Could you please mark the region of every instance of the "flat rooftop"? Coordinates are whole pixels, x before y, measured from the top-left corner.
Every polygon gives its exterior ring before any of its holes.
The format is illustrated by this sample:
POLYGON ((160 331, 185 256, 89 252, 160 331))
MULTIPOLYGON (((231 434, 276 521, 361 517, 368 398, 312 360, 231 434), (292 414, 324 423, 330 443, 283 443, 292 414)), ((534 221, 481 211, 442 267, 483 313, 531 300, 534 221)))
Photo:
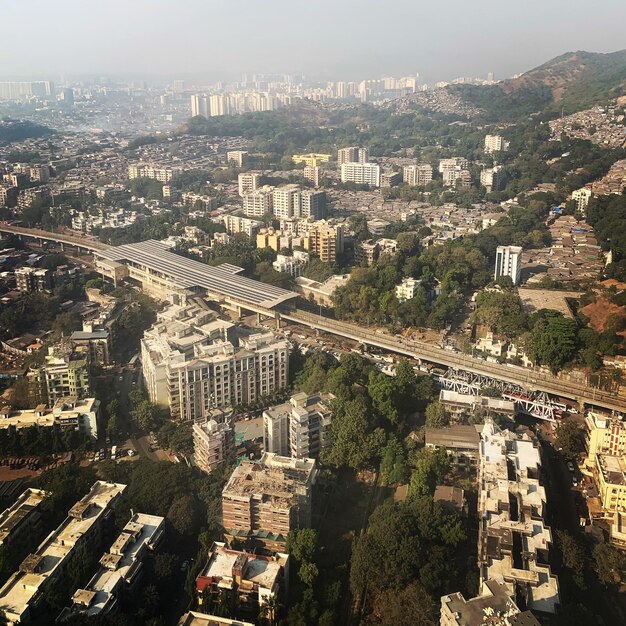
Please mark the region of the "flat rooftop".
POLYGON ((561 313, 566 317, 573 318, 572 311, 566 300, 571 299, 577 300, 583 295, 582 292, 524 288, 519 288, 518 293, 523 307, 526 311, 531 313, 543 309, 548 309, 555 310, 561 313))
POLYGON ((25 490, 15 503, 10 507, 0 514, 0 545, 2 545, 11 534, 30 514, 34 512, 41 503, 47 498, 49 494, 42 490, 30 488, 25 490))
POLYGON ((200 288, 211 294, 269 309, 298 296, 296 293, 241 276, 242 268, 228 264, 223 264, 216 267, 173 253, 165 243, 154 240, 149 240, 134 244, 127 244, 95 252, 96 257, 111 261, 145 267, 170 280, 173 284, 182 289, 200 288))
POLYGON ((68 516, 61 525, 46 538, 35 553, 28 556, 20 566, 19 570, 13 574, 0 590, 0 607, 5 616, 11 621, 19 621, 22 615, 27 612, 30 605, 47 582, 52 579, 56 571, 66 560, 82 537, 97 523, 112 503, 125 490, 126 485, 97 481, 92 487, 89 493, 80 500, 70 511, 68 516))
POLYGON ((279 555, 275 558, 250 554, 226 548, 224 544, 217 542, 213 544, 208 563, 203 569, 200 576, 217 578, 223 580, 222 585, 229 587, 234 586, 233 573, 233 567, 244 562, 243 579, 269 590, 273 589, 282 567, 286 563, 287 555, 279 555))
POLYGON ((229 618, 217 616, 191 611, 182 616, 177 626, 255 626, 251 623, 229 618))
POLYGON ((84 589, 78 589, 73 596, 74 605, 71 611, 81 612, 87 615, 97 615, 103 613, 115 601, 118 589, 124 581, 132 582, 132 578, 139 569, 146 550, 156 543, 162 533, 164 525, 164 517, 144 514, 135 514, 126 525, 107 553, 100 559, 100 568, 84 589))

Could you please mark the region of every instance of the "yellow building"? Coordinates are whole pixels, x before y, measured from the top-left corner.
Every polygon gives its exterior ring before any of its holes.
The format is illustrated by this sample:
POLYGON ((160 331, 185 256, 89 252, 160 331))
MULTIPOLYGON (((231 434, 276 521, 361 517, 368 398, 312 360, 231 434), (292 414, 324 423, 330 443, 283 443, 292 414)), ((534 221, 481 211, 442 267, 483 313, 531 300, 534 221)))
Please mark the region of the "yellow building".
POLYGON ((331 157, 331 154, 312 153, 306 154, 292 155, 292 159, 295 164, 304 163, 309 167, 315 167, 322 163, 328 163, 331 157))
POLYGON ((597 454, 613 455, 617 456, 626 454, 626 426, 622 420, 593 412, 589 412, 585 419, 586 440, 588 457, 587 460, 588 465, 592 467, 595 462, 595 458, 597 454))
POLYGON ((602 507, 605 512, 626 511, 626 457, 622 455, 617 456, 601 454, 597 454, 593 471, 594 476, 602 502, 602 507))

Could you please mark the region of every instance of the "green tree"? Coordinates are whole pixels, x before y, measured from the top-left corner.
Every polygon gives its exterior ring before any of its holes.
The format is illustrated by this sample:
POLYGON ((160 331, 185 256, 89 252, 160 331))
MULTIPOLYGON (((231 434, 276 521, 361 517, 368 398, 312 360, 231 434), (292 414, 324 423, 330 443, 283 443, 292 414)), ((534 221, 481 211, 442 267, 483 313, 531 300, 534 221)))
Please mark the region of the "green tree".
POLYGON ((430 403, 427 407, 425 413, 427 426, 435 428, 442 428, 448 425, 449 421, 449 416, 444 406, 438 401, 430 403))
POLYGON ((564 456, 570 459, 575 459, 584 449, 583 433, 581 428, 578 423, 572 420, 566 420, 559 423, 556 435, 556 445, 562 452, 564 456))
POLYGON ((626 574, 626 556, 623 552, 608 544, 599 544, 593 549, 594 568, 601 583, 608 586, 614 586, 618 585, 623 581, 626 574))

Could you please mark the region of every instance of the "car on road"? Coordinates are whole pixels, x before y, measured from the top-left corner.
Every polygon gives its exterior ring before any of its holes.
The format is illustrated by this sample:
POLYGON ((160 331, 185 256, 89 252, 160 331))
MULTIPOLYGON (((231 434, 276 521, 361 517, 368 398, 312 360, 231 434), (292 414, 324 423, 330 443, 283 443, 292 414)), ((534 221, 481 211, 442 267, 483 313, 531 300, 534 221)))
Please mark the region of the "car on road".
POLYGON ((569 471, 573 473, 575 472, 575 468, 574 464, 570 461, 567 461, 567 464, 566 464, 569 471))
POLYGON ((130 449, 127 451, 127 455, 131 457, 136 455, 136 452, 134 450, 130 449))

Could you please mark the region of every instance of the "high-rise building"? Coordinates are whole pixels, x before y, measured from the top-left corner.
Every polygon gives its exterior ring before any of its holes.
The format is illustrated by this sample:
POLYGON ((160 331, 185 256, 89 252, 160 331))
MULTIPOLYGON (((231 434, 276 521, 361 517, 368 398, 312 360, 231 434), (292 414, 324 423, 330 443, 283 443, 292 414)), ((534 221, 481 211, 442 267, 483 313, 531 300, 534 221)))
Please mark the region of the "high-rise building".
POLYGON ((300 187, 295 184, 290 184, 274 189, 273 196, 273 212, 276 217, 281 218, 302 217, 302 196, 300 187))
POLYGON ((341 183, 351 182, 357 184, 363 184, 375 187, 380 187, 380 166, 372 163, 344 162, 341 166, 341 183))
POLYGON ((481 185, 483 185, 488 193, 502 189, 505 179, 503 168, 500 166, 496 166, 492 168, 486 168, 481 171, 480 180, 481 185))
POLYGON ((489 134, 485 136, 484 145, 484 152, 488 154, 507 150, 510 143, 506 141, 499 135, 491 135, 489 134))
POLYGON ((411 186, 424 186, 431 182, 433 177, 433 167, 429 164, 420 164, 418 165, 414 165, 404 166, 403 171, 403 181, 411 186))
POLYGON ((318 256, 322 262, 333 262, 337 259, 337 255, 343 253, 344 249, 344 231, 342 225, 333 225, 324 220, 307 224, 306 234, 304 237, 304 246, 307 251, 318 256))
POLYGON ((36 81, 6 82, 0 82, 0 100, 10 100, 23 101, 34 97, 42 99, 55 96, 55 90, 54 83, 49 81, 36 81))
POLYGON ((128 166, 128 179, 145 178, 153 179, 165 184, 170 183, 173 177, 183 171, 179 168, 173 168, 165 166, 160 166, 152 164, 142 163, 132 164, 128 166))
POLYGON ((156 324, 145 332, 141 343, 143 374, 147 392, 153 402, 169 408, 173 417, 185 421, 199 421, 207 417, 213 408, 252 404, 258 397, 286 387, 288 379, 289 344, 272 333, 258 334, 239 339, 237 346, 228 340, 233 324, 215 318, 214 312, 196 303, 186 307, 170 307, 159 314, 156 324))
POLYGON ((572 192, 572 200, 576 202, 576 206, 577 212, 585 216, 588 204, 593 194, 591 188, 584 187, 579 189, 572 192))
POLYGON ((257 190, 259 187, 261 179, 261 172, 245 172, 238 174, 238 188, 239 196, 243 197, 246 194, 257 190))
POLYGON ((191 116, 194 117, 198 116, 209 117, 210 113, 210 104, 209 97, 203 94, 195 94, 191 96, 191 116))
POLYGON ((248 155, 248 151, 236 150, 231 151, 227 151, 226 156, 227 163, 234 165, 237 167, 242 167, 245 163, 248 155))
POLYGON ((519 284, 521 273, 521 262, 522 248, 517 246, 498 246, 496 252, 496 260, 495 264, 494 281, 503 276, 509 276, 512 280, 514 285, 519 284))
POLYGON ((310 395, 300 392, 292 396, 289 402, 268 409, 263 413, 264 431, 264 451, 295 458, 318 458, 327 438, 331 417, 330 402, 335 397, 331 394, 310 395))
POLYGON ((339 166, 345 163, 355 163, 364 164, 369 162, 369 153, 368 149, 364 147, 353 146, 351 147, 342 148, 338 150, 337 162, 339 166))
POLYGON ((230 102, 227 95, 223 94, 215 94, 210 96, 209 103, 210 101, 210 116, 217 116, 228 115, 231 113, 230 106, 230 102))
POLYGON ((318 472, 315 459, 295 459, 265 452, 260 461, 243 461, 233 472, 222 492, 222 525, 227 538, 236 538, 240 541, 259 542, 267 546, 279 549, 285 545, 289 531, 310 527, 312 491, 317 478, 318 472))
POLYGON ((317 190, 303 190, 301 193, 301 217, 317 220, 325 218, 327 213, 327 197, 325 191, 317 190))
POLYGON ((214 419, 209 419, 201 422, 193 423, 194 462, 199 469, 207 473, 211 473, 213 471, 231 455, 234 455, 235 447, 235 440, 234 431, 228 419, 220 423, 214 419))
POLYGON ((320 171, 321 171, 319 166, 305 166, 303 173, 303 177, 313 183, 314 187, 318 187, 320 183, 320 171))
POLYGON ((247 217, 262 217, 273 212, 273 193, 275 188, 271 186, 266 185, 253 191, 248 193, 243 196, 243 208, 244 212, 247 217))

